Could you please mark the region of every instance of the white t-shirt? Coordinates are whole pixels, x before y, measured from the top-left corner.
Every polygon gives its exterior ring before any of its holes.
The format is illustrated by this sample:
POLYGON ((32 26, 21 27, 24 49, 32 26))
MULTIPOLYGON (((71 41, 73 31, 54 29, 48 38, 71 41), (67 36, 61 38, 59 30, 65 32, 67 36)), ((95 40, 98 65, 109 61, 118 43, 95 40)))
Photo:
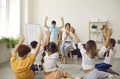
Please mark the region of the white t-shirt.
MULTIPOLYGON (((42 54, 44 51, 43 47, 41 46, 40 50, 37 56, 36 57, 34 64, 41 65, 42 63, 41 64, 42 54)), ((36 50, 32 49, 31 50, 31 54, 34 54, 34 51, 36 50)))
POLYGON ((56 66, 59 58, 59 54, 57 52, 53 54, 52 53, 49 57, 47 52, 46 55, 44 57, 44 66, 45 72, 49 72, 57 70, 57 67, 56 66))
POLYGON ((89 57, 88 56, 86 53, 86 51, 83 46, 81 42, 80 44, 79 42, 78 47, 80 49, 82 57, 82 66, 83 70, 86 70, 95 68, 95 60, 97 59, 92 59, 89 57))
MULTIPOLYGON (((72 40, 68 35, 67 38, 66 35, 66 31, 67 30, 63 31, 62 36, 62 40, 65 41, 72 41, 72 40), (66 37, 66 40, 65 38, 64 40, 65 37, 66 37)), ((71 32, 69 33, 71 37, 72 36, 73 36, 71 32)))
MULTIPOLYGON (((111 48, 109 51, 109 55, 108 58, 106 54, 105 58, 103 62, 108 64, 112 65, 112 63, 116 53, 116 50, 114 49, 112 50, 111 48)), ((105 53, 108 49, 106 47, 102 47, 99 52, 101 55, 101 53, 105 53)))

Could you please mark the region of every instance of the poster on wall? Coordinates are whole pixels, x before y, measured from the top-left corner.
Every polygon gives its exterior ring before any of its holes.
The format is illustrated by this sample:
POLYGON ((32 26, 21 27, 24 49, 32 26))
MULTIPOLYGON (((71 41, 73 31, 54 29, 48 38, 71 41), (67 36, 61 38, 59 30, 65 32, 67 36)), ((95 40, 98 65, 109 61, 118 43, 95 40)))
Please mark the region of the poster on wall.
POLYGON ((34 41, 38 41, 39 33, 40 35, 41 29, 40 24, 25 24, 25 34, 26 42, 29 46, 31 42, 34 41))

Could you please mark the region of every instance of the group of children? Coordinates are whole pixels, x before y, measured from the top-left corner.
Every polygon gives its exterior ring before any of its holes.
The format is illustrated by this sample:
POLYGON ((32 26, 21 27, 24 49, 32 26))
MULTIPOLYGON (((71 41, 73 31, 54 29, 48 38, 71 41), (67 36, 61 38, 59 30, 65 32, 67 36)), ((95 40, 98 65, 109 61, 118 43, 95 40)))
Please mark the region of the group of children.
POLYGON ((82 56, 82 65, 84 76, 83 74, 83 79, 100 79, 107 78, 111 79, 113 78, 113 74, 115 74, 119 76, 119 74, 112 70, 112 62, 114 58, 116 52, 114 49, 116 41, 114 39, 110 38, 112 34, 112 30, 106 26, 105 26, 101 29, 103 33, 104 39, 104 45, 98 52, 97 47, 97 46, 94 40, 90 40, 85 43, 87 44, 82 44, 76 33, 74 28, 72 27, 71 27, 70 23, 66 23, 65 25, 65 31, 63 32, 61 32, 61 28, 63 28, 64 26, 64 21, 63 17, 61 18, 62 24, 62 26, 60 27, 56 27, 56 21, 52 21, 52 27, 47 26, 47 21, 48 17, 46 17, 45 22, 45 27, 49 29, 48 30, 47 33, 46 31, 47 37, 43 45, 41 47, 42 34, 41 32, 38 39, 38 43, 37 41, 32 41, 31 43, 32 49, 23 43, 25 39, 23 35, 21 35, 21 36, 18 43, 15 48, 11 57, 11 61, 10 61, 12 69, 15 75, 16 79, 34 79, 35 73, 37 71, 43 71, 44 78, 42 79, 58 79, 65 78, 74 79, 73 77, 66 72, 60 71, 57 62, 59 61, 59 57, 58 48, 60 44, 61 39, 62 39, 62 43, 60 47, 61 52, 62 56, 61 61, 62 59, 62 63, 67 63, 67 55, 69 51, 71 53, 70 56, 72 57, 72 52, 71 52, 73 49, 72 41, 75 40, 76 40, 82 56), (105 58, 103 62, 104 63, 95 64, 95 62, 103 53, 105 58), (18 51, 18 57, 17 59, 16 55, 18 51))

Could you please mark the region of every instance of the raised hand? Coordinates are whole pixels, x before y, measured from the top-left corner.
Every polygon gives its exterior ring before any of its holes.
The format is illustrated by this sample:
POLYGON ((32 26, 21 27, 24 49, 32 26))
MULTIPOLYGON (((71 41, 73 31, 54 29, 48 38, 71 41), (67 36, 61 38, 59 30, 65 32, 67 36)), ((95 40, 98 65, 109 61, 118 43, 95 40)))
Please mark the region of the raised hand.
POLYGON ((61 18, 62 22, 64 19, 62 16, 61 18))
POLYGON ((40 42, 42 38, 42 32, 40 32, 39 39, 40 42))
POLYGON ((45 19, 48 20, 48 16, 46 16, 45 19))
POLYGON ((112 33, 112 29, 110 28, 107 32, 109 37, 111 37, 112 33))
POLYGON ((75 30, 72 26, 71 28, 71 32, 74 33, 75 33, 75 30))
POLYGON ((17 53, 17 51, 20 45, 24 42, 25 38, 22 34, 19 39, 19 41, 17 45, 15 47, 13 51, 14 53, 13 54, 17 53))
POLYGON ((20 43, 24 42, 25 38, 22 34, 19 39, 19 42, 22 42, 20 43))

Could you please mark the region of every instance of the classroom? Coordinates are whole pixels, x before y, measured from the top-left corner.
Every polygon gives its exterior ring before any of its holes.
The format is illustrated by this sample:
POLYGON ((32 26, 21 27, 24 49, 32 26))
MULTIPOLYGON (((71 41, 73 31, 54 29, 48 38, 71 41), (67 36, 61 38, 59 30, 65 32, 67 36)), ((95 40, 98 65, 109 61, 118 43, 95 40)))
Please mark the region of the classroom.
POLYGON ((120 34, 120 0, 0 0, 0 79, 120 79, 120 34))

